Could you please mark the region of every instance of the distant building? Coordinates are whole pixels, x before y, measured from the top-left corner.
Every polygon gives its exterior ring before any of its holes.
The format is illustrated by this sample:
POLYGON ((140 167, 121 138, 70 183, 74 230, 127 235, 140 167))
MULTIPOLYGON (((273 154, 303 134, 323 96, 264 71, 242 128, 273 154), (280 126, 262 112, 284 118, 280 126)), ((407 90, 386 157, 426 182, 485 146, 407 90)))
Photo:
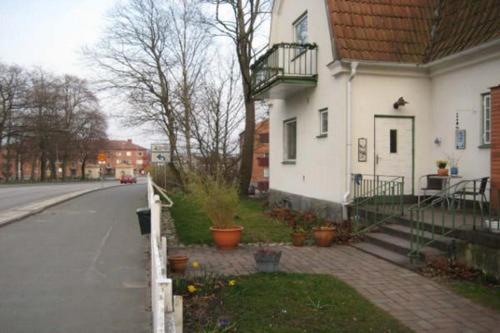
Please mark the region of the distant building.
POLYGON ((124 174, 144 174, 145 170, 149 164, 149 158, 148 149, 133 143, 131 139, 126 140, 108 140, 103 147, 103 152, 106 156, 105 167, 105 174, 114 176, 117 178, 124 174))
MULTIPOLYGON (((261 192, 267 192, 269 188, 269 122, 268 118, 256 123, 255 130, 254 143, 253 162, 252 173, 250 185, 250 189, 255 189, 261 192)), ((243 133, 240 134, 240 144, 243 144, 243 133)))

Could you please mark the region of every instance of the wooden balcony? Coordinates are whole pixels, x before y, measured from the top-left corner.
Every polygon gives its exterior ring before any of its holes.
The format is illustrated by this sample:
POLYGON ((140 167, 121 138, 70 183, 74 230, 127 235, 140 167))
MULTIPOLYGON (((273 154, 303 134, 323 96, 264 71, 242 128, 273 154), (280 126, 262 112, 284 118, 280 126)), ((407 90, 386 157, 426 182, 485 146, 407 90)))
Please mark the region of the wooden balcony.
POLYGON ((285 99, 289 96, 306 89, 316 86, 317 80, 317 44, 311 44, 279 43, 274 45, 252 65, 252 92, 255 99, 285 99))

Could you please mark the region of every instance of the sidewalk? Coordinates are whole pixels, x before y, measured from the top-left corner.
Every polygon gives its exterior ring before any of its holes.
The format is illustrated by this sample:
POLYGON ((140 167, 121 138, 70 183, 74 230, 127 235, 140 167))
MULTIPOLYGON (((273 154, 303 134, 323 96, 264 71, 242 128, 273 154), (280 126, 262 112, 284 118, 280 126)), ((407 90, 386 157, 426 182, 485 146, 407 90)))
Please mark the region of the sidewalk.
MULTIPOLYGON (((334 246, 330 248, 280 246, 279 249, 283 251, 280 267, 284 272, 320 273, 333 275, 354 287, 359 293, 391 314, 416 332, 500 332, 500 314, 476 304, 456 294, 435 282, 418 274, 372 256, 349 246, 334 246)), ((191 262, 197 260, 209 270, 225 275, 242 275, 256 272, 253 256, 256 246, 241 246, 235 251, 219 251, 213 247, 201 247, 169 248, 169 254, 181 253, 189 256, 191 262)))

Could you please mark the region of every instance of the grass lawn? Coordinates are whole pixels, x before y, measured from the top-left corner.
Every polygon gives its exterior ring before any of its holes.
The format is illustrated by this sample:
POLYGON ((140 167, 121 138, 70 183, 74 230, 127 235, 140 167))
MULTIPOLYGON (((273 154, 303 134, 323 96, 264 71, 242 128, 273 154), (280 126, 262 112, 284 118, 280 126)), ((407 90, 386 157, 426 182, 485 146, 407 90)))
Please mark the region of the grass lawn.
MULTIPOLYGON (((299 274, 264 274, 260 273, 236 278, 236 286, 230 286, 226 283, 222 283, 223 287, 210 296, 203 294, 185 296, 186 312, 185 326, 194 332, 280 332, 284 333, 309 332, 412 332, 390 315, 365 299, 352 288, 336 278, 325 275, 299 274), (229 323, 226 330, 217 327, 222 319, 229 323)), ((204 285, 199 284, 201 294, 204 285)))
MULTIPOLYGON (((242 238, 242 243, 267 242, 289 242, 291 230, 287 226, 280 222, 265 215, 262 208, 262 200, 244 198, 240 203, 235 223, 244 227, 242 238)), ((196 204, 189 200, 180 192, 171 196, 175 204, 171 209, 171 214, 173 218, 179 239, 184 244, 211 244, 213 243, 209 228, 211 224, 207 216, 198 208, 196 204)))
POLYGON ((500 285, 493 286, 489 287, 476 282, 462 281, 451 281, 446 284, 453 290, 459 294, 475 302, 500 312, 500 285))

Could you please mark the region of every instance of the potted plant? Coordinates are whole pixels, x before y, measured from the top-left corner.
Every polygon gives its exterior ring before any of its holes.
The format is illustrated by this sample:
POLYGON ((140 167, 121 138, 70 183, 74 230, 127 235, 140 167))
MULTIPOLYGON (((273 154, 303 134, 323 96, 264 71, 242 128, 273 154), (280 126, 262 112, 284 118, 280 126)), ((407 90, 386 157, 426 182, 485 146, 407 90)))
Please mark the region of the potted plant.
POLYGON ((172 272, 179 273, 183 274, 185 272, 189 258, 187 256, 183 255, 172 255, 167 257, 169 263, 170 269, 172 272))
POLYGON ((331 246, 336 234, 336 229, 334 223, 330 221, 326 220, 320 220, 319 225, 313 229, 313 233, 316 245, 320 247, 327 247, 331 246))
POLYGON ((257 271, 262 272, 277 272, 279 268, 279 264, 282 252, 266 248, 259 248, 254 254, 255 262, 256 260, 257 271))
POLYGON ((316 216, 312 211, 308 211, 301 214, 299 213, 294 216, 293 221, 290 223, 294 231, 291 233, 292 241, 293 246, 303 246, 307 235, 307 230, 310 230, 310 226, 316 222, 316 216))
POLYGON ((214 242, 219 249, 227 250, 237 247, 240 241, 243 227, 235 224, 234 220, 239 204, 239 198, 236 186, 226 181, 221 176, 208 176, 203 178, 197 175, 190 176, 188 185, 189 195, 194 201, 198 203, 201 209, 208 217, 212 224, 210 229, 214 242))
POLYGON ((435 162, 438 167, 438 175, 443 176, 448 176, 448 170, 446 167, 448 163, 446 160, 439 160, 435 162))

